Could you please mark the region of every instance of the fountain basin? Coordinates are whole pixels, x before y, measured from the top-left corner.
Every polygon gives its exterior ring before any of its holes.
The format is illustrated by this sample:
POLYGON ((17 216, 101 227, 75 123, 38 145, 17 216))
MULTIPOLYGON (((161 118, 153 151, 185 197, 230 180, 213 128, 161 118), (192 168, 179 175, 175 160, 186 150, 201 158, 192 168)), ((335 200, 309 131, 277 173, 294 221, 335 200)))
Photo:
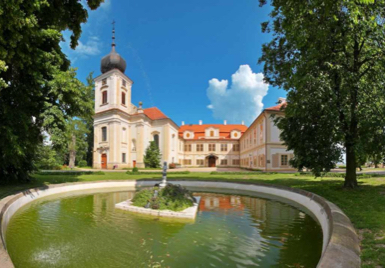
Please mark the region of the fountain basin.
MULTIPOLYGON (((227 192, 233 189, 247 193, 256 193, 272 195, 281 198, 287 202, 293 202, 307 209, 312 212, 321 226, 323 235, 322 255, 318 263, 317 267, 360 267, 360 255, 359 241, 351 222, 339 208, 318 195, 305 191, 286 187, 263 184, 231 182, 205 181, 181 181, 174 182, 186 187, 194 187, 206 190, 213 189, 222 189, 227 192)), ((18 209, 27 204, 39 198, 66 192, 91 190, 98 192, 107 189, 122 187, 134 187, 132 188, 152 186, 160 181, 134 181, 117 181, 87 182, 75 183, 52 185, 42 188, 31 189, 27 191, 6 197, 0 201, 1 233, 2 242, 0 246, 0 267, 13 267, 12 262, 6 250, 5 237, 7 226, 11 218, 18 209)))

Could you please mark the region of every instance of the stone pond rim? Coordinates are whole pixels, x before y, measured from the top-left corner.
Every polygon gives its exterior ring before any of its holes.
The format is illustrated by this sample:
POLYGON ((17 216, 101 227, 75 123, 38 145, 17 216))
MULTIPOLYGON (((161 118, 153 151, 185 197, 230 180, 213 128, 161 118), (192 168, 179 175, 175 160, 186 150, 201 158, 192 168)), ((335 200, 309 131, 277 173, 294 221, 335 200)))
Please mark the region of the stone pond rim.
MULTIPOLYGON (((323 247, 322 254, 317 266, 324 268, 328 267, 357 268, 361 266, 359 240, 354 228, 349 219, 336 205, 313 193, 298 189, 281 186, 260 183, 240 182, 220 182, 207 180, 203 181, 187 180, 180 179, 172 182, 187 187, 195 187, 209 190, 211 189, 234 190, 272 195, 292 201, 309 210, 314 214, 322 229, 323 235, 323 247)), ((6 197, 0 200, 0 233, 1 237, 0 248, 0 267, 6 268, 14 266, 6 250, 6 246, 4 236, 8 223, 14 213, 21 207, 26 204, 43 197, 66 192, 84 190, 92 190, 122 187, 137 187, 152 186, 160 181, 150 180, 106 180, 108 181, 81 182, 58 184, 29 189, 6 197)))

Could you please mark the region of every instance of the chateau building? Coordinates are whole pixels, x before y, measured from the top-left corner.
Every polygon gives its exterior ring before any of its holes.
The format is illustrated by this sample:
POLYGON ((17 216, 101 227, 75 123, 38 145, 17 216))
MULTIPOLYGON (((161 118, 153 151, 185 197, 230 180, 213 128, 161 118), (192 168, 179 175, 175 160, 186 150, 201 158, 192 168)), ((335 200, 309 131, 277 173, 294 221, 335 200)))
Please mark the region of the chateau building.
POLYGON ((265 109, 248 128, 243 124, 227 124, 225 120, 223 124, 205 124, 201 121, 196 125, 182 123, 181 127, 155 107, 144 109, 141 103, 137 106, 132 103, 131 98, 133 81, 125 74, 126 62, 115 50, 114 34, 111 52, 101 59, 101 75, 95 78, 95 101, 93 167, 105 169, 140 167, 144 167, 143 157, 146 149, 151 141, 155 142, 161 152, 162 160, 171 163, 177 163, 189 167, 214 167, 218 166, 241 167, 265 170, 290 170, 289 161, 292 156, 292 152, 288 152, 279 137, 280 132, 274 123, 270 115, 284 116, 280 108, 286 102, 282 98, 279 105, 265 109))

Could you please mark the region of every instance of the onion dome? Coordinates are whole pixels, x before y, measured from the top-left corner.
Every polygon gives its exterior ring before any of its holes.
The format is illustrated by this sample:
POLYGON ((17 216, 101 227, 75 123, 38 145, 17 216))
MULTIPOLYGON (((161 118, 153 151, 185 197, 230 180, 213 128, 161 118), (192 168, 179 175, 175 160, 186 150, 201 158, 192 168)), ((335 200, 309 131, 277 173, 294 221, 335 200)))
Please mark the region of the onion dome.
POLYGON ((115 29, 113 28, 112 44, 112 48, 110 53, 102 58, 101 63, 101 73, 105 73, 113 69, 117 69, 124 73, 126 68, 126 62, 115 50, 115 29))

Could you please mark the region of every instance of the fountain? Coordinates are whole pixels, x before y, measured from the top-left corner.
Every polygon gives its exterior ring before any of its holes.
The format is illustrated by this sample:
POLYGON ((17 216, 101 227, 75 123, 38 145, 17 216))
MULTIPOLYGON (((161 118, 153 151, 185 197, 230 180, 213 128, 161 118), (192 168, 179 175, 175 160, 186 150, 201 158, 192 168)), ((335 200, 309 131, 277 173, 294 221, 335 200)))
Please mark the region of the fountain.
POLYGON ((168 217, 186 219, 195 219, 197 213, 200 200, 200 196, 194 196, 185 188, 180 185, 175 185, 167 183, 167 164, 166 160, 163 164, 162 181, 160 184, 156 184, 153 188, 141 190, 134 198, 116 204, 115 207, 123 210, 160 217, 168 217))

